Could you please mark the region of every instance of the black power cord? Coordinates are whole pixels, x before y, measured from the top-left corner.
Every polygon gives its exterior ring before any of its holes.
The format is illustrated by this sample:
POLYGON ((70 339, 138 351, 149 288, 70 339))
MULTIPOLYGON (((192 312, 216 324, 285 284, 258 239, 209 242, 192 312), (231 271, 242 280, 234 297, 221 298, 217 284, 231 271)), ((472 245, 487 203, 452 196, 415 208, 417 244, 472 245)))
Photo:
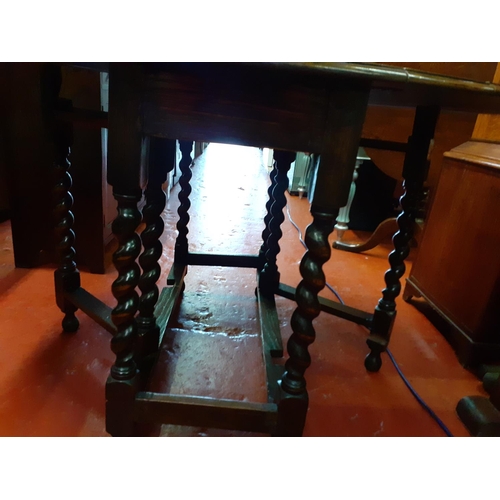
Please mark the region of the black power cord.
MULTIPOLYGON (((394 366, 397 372, 407 387, 418 402, 436 422, 443 431, 448 437, 454 437, 448 428, 444 423, 419 395, 402 372, 394 357, 388 348, 386 352, 394 366)), ((288 205, 286 206, 288 219, 298 232, 300 242, 307 251, 307 246, 303 239, 302 232, 291 216, 288 205)), ((326 287, 333 293, 341 304, 345 305, 344 301, 335 289, 330 284, 326 283, 326 287)), ((358 325, 364 327, 362 325, 358 325)))

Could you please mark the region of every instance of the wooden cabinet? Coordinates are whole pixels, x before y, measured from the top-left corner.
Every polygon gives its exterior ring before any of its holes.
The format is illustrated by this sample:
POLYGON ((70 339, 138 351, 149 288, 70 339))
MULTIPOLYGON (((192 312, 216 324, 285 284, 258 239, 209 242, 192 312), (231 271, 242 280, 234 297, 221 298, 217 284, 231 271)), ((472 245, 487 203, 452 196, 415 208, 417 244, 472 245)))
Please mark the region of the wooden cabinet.
POLYGON ((472 366, 482 363, 500 363, 500 164, 500 144, 471 141, 452 150, 444 155, 443 164, 433 204, 425 226, 419 250, 404 292, 404 297, 407 301, 413 296, 423 296, 452 327, 446 335, 463 365, 472 366))
MULTIPOLYGON (((8 194, 15 262, 16 266, 30 268, 54 261, 53 220, 53 175, 52 164, 54 152, 51 135, 47 131, 45 116, 47 112, 44 104, 48 90, 42 83, 42 76, 50 65, 42 63, 5 63, 0 67, 2 71, 0 103, 2 114, 0 126, 0 163, 5 166, 5 182, 8 194)), ((116 204, 105 181, 105 158, 102 147, 102 130, 98 127, 86 127, 76 126, 74 130, 70 173, 74 182, 73 194, 74 198, 75 229, 78 234, 75 244, 79 264, 98 274, 104 272, 104 248, 112 237, 110 225, 116 214, 116 204)), ((100 72, 63 66, 59 97, 70 101, 75 108, 97 111, 102 109, 100 72)))

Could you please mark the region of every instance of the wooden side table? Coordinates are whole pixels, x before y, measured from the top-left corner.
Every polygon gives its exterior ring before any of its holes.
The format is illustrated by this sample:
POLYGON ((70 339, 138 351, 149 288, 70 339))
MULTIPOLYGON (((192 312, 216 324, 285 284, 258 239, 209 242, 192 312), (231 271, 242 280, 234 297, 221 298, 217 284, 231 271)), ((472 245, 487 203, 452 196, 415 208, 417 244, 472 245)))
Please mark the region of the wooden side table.
POLYGON ((484 84, 377 65, 342 63, 240 63, 236 64, 188 63, 109 64, 109 150, 108 179, 118 204, 118 216, 112 227, 120 245, 112 258, 119 275, 111 288, 118 304, 112 309, 82 289, 74 258, 68 149, 63 133, 56 142, 57 185, 55 190, 60 266, 55 274, 57 303, 65 315, 62 325, 67 332, 78 329, 77 308, 90 315, 113 335, 111 346, 116 358, 106 385, 107 431, 116 436, 134 435, 136 422, 185 424, 259 431, 282 436, 301 436, 308 406, 305 373, 311 362, 308 347, 315 339, 314 319, 323 311, 369 327, 367 370, 380 370, 382 353, 387 347, 396 314, 395 298, 399 295, 419 193, 427 173, 427 154, 441 106, 466 111, 500 113, 500 86, 484 84), (191 265, 250 267, 257 270, 257 294, 268 383, 268 403, 262 404, 145 392, 144 387, 175 304, 181 299, 185 275, 191 265), (398 219, 399 230, 394 237, 395 250, 391 253, 383 296, 372 314, 317 297, 326 284, 322 267, 332 253, 328 241, 339 209, 347 202, 367 104, 416 107, 412 136, 408 141, 404 171, 406 193, 402 199, 403 212, 398 219), (273 148, 276 162, 271 177, 262 246, 258 255, 211 255, 189 252, 188 238, 190 179, 189 157, 193 141, 230 143, 273 148), (313 221, 304 235, 308 249, 300 265, 302 280, 296 290, 280 282, 277 260, 288 183, 287 172, 297 150, 320 154, 321 160, 313 184, 311 206, 313 221), (160 216, 166 201, 161 187, 173 157, 175 139, 181 140, 180 206, 174 262, 165 290, 160 294, 157 285, 163 223, 160 216), (272 360, 283 353, 274 297, 278 294, 297 301, 297 307, 291 319, 293 333, 287 345, 288 358, 283 368, 272 360), (158 163, 151 154, 162 143, 168 161, 158 163), (137 206, 145 187, 146 204, 142 216, 137 206), (140 238, 136 231, 143 217, 146 226, 140 238))

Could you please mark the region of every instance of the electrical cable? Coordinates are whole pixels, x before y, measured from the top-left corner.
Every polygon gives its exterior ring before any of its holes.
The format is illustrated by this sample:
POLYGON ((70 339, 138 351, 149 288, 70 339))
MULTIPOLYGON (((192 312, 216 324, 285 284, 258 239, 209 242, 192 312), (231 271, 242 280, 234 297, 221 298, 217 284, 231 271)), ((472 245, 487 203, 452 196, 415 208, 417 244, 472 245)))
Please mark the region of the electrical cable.
MULTIPOLYGON (((394 357, 387 347, 386 352, 403 382, 418 402, 436 422, 443 431, 448 437, 455 437, 444 423, 419 395, 402 372, 394 357)), ((300 241, 306 250, 309 250, 303 239, 302 232, 291 216, 288 204, 286 207, 287 211, 288 219, 298 232, 300 241)), ((333 293, 341 304, 344 305, 346 304, 336 290, 329 284, 325 283, 326 287, 333 293)), ((365 328, 362 324, 358 326, 365 328)))
POLYGON ((386 349, 386 351, 393 364, 401 378, 412 394, 420 404, 429 414, 437 423, 448 437, 454 437, 452 433, 444 423, 426 403, 422 399, 411 385, 402 372, 389 349, 386 349))

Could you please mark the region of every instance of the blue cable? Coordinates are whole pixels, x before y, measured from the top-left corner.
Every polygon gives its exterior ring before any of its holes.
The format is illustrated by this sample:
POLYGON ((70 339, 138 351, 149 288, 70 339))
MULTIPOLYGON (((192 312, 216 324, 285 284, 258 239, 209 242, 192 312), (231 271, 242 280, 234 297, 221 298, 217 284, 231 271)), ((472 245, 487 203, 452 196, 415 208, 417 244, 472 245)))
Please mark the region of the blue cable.
MULTIPOLYGON (((385 352, 387 353, 397 372, 405 384, 417 401, 428 413, 436 422, 448 437, 454 437, 453 435, 445 424, 425 402, 418 394, 404 375, 401 370, 389 349, 387 348, 385 352)), ((300 241, 307 251, 308 249, 303 239, 301 230, 293 220, 290 213, 288 204, 286 207, 289 220, 298 232, 300 241)), ((344 305, 346 304, 336 290, 326 282, 326 287, 333 293, 341 304, 344 305)))
POLYGON ((389 349, 386 349, 386 352, 403 381, 410 391, 415 398, 420 404, 429 414, 437 423, 448 437, 454 437, 448 428, 443 422, 427 404, 422 399, 411 385, 402 372, 389 349))

